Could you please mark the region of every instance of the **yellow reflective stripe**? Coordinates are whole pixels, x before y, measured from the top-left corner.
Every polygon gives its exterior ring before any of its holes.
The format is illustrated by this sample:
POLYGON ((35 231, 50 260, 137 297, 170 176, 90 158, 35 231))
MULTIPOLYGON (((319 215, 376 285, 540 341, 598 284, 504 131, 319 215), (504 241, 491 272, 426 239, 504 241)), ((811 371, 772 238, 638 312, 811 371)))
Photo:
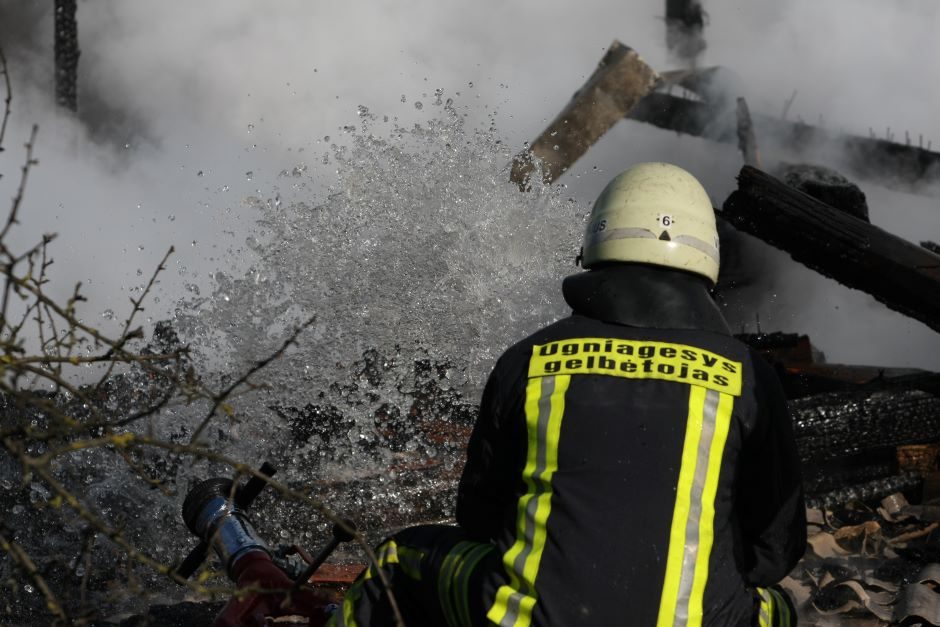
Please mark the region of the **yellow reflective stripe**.
POLYGON ((761 598, 758 616, 758 622, 760 627, 771 627, 772 623, 773 607, 773 599, 769 590, 761 588, 756 588, 761 598))
POLYGON ((362 595, 363 584, 365 577, 355 582, 345 595, 342 606, 342 614, 337 613, 333 618, 339 618, 338 623, 340 627, 358 627, 355 618, 356 603, 362 595))
POLYGON ((696 386, 691 386, 686 431, 681 460, 673 518, 671 527, 664 584, 657 623, 657 627, 670 627, 674 626, 682 568, 685 555, 685 537, 690 508, 691 493, 695 470, 699 440, 702 432, 703 416, 706 389, 696 386))
MULTIPOLYGON (((389 564, 399 564, 397 543, 393 540, 389 540, 378 548, 376 555, 378 567, 383 567, 389 564)), ((363 576, 361 581, 366 581, 376 576, 375 565, 369 567, 363 576)))
POLYGON ((523 472, 523 478, 527 486, 527 493, 520 498, 517 509, 517 539, 503 557, 503 563, 510 580, 510 584, 499 587, 494 603, 487 615, 489 619, 498 624, 502 624, 508 609, 509 596, 523 587, 519 577, 513 568, 513 565, 526 546, 525 532, 526 526, 526 510, 535 490, 530 477, 534 472, 537 459, 538 449, 537 428, 532 428, 532 424, 538 422, 539 409, 542 393, 543 379, 535 378, 527 382, 524 408, 527 426, 527 460, 523 472))
POLYGON ((511 582, 498 589, 494 602, 486 617, 501 627, 528 627, 537 598, 535 583, 547 535, 546 525, 550 515, 552 491, 551 481, 558 464, 558 447, 566 393, 570 380, 569 374, 530 379, 526 386, 525 412, 527 427, 527 458, 523 473, 528 492, 519 499, 517 521, 517 539, 504 555, 502 561, 511 582))
POLYGON ((699 624, 703 616, 703 605, 704 591, 709 572, 709 560, 714 538, 715 504, 725 446, 729 430, 734 401, 734 397, 727 394, 719 394, 714 430, 708 457, 708 463, 702 500, 701 517, 699 521, 699 549, 695 565, 694 576, 689 611, 690 623, 693 616, 699 624))
POLYGON ((667 563, 657 627, 696 627, 702 625, 704 592, 707 582, 710 556, 714 540, 715 503, 724 451, 730 426, 734 397, 694 385, 690 390, 688 415, 667 557, 667 563))
POLYGON ((398 547, 398 553, 399 565, 403 572, 412 579, 418 581, 422 581, 421 568, 421 563, 425 554, 420 550, 405 546, 398 547))

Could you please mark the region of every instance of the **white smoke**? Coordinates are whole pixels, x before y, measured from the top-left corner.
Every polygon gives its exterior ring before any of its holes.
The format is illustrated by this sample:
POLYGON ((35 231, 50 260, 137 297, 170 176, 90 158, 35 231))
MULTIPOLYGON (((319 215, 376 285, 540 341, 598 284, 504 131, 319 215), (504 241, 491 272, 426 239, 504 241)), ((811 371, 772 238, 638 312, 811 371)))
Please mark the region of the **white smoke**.
MULTIPOLYGON (((81 279, 92 296, 91 318, 113 309, 118 318, 170 244, 178 248, 149 317, 164 317, 191 285, 206 290, 216 269, 245 266, 236 251, 258 215, 243 199, 270 196, 278 172, 305 163, 314 181, 305 191, 313 203, 332 180, 332 165, 320 163, 328 144, 343 136, 341 127, 356 124, 359 104, 406 125, 427 119, 437 89, 456 102, 471 123, 492 124, 505 143, 517 148, 538 134, 588 76, 614 37, 633 47, 657 70, 673 67, 664 45, 663 3, 584 2, 500 3, 445 3, 420 0, 358 4, 283 2, 273 5, 240 1, 135 3, 88 0, 79 4, 80 62, 79 104, 84 124, 52 110, 51 12, 4 1, 4 42, 14 83, 14 114, 0 161, 0 195, 12 196, 29 124, 40 123, 39 166, 34 170, 17 236, 21 245, 31 244, 41 232, 58 231, 56 276, 63 291, 81 279)), ((768 4, 712 0, 704 5, 710 16, 702 65, 723 65, 737 72, 752 110, 776 116, 795 90, 797 97, 787 116, 859 135, 909 132, 940 144, 940 120, 933 114, 940 99, 940 81, 933 60, 940 57, 940 42, 933 36, 940 10, 932 0, 898 3, 792 0, 768 4)), ((940 368, 935 332, 874 302, 779 257, 785 272, 774 276, 760 311, 763 329, 807 332, 833 361, 940 368)), ((567 194, 586 206, 610 177, 633 162, 659 159, 676 162, 703 178, 718 206, 732 189, 740 160, 734 148, 622 121, 561 180, 567 194)), ((940 239, 936 196, 903 194, 866 184, 874 224, 912 239, 940 239)), ((575 251, 577 241, 560 244, 575 251)))

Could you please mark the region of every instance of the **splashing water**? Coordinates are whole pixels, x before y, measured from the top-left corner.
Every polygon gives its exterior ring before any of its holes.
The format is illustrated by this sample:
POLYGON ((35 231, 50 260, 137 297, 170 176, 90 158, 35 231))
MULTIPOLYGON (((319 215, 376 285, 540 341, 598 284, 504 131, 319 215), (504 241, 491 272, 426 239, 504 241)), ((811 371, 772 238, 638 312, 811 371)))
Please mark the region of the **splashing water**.
MULTIPOLYGON (((317 320, 288 351, 253 380, 265 388, 235 400, 237 424, 219 420, 212 444, 243 460, 277 459, 284 477, 298 485, 322 485, 321 497, 337 509, 354 512, 378 528, 451 515, 452 492, 482 384, 502 349, 567 312, 560 291, 560 279, 576 270, 573 262, 587 208, 563 197, 562 191, 537 184, 525 194, 507 179, 512 152, 493 131, 470 130, 451 102, 436 111, 441 115, 409 128, 382 122, 364 106, 357 110, 359 129, 346 128, 347 145, 332 144, 324 159, 335 166, 335 180, 323 187, 324 174, 301 164, 280 173, 269 200, 249 198, 259 217, 247 240, 248 270, 237 276, 216 272, 211 297, 181 302, 173 322, 184 342, 191 344, 203 369, 233 376, 272 352, 295 327, 314 315, 317 320), (324 191, 309 196, 319 184, 324 191)), ((285 509, 277 524, 294 535, 308 527, 285 509)))
MULTIPOLYGON (((254 466, 269 458, 280 469, 277 478, 352 517, 374 541, 394 527, 451 517, 455 488, 481 388, 496 358, 510 344, 566 313, 559 280, 576 270, 573 262, 587 209, 538 181, 524 194, 508 180, 513 151, 498 137, 490 116, 485 130, 471 129, 449 100, 423 109, 424 120, 408 129, 359 107, 356 127, 349 126, 315 165, 299 163, 267 181, 260 167, 251 170, 252 186, 270 189, 269 200, 256 195, 245 199, 257 216, 208 286, 182 285, 171 323, 209 385, 220 390, 277 349, 300 324, 314 316, 316 320, 281 357, 251 378, 252 388, 231 399, 232 416, 217 416, 202 438, 213 450, 254 466)), ((232 472, 229 468, 173 454, 142 453, 134 465, 167 483, 170 493, 155 491, 107 449, 88 449, 65 457, 55 471, 109 523, 122 528, 141 550, 168 564, 194 544, 180 519, 178 508, 194 479, 232 472)), ((30 549, 39 561, 68 559, 75 567, 57 574, 66 599, 78 596, 87 573, 89 589, 107 590, 118 571, 132 568, 107 542, 88 535, 81 521, 34 504, 49 499, 39 489, 19 490, 19 472, 11 467, 3 501, 15 503, 8 524, 21 529, 49 529, 49 533, 30 535, 30 549)), ((313 549, 322 545, 329 525, 321 515, 267 491, 256 502, 255 523, 271 545, 298 543, 313 549)), ((146 590, 116 587, 114 594, 92 593, 95 605, 105 611, 136 609, 150 597, 177 598, 182 590, 155 572, 138 572, 134 577, 146 590)), ((161 439, 185 444, 206 412, 206 405, 170 406, 145 429, 161 439)), ((147 377, 116 381, 107 410, 124 411, 147 398, 147 377)), ((29 591, 18 603, 26 617, 42 599, 29 591)))

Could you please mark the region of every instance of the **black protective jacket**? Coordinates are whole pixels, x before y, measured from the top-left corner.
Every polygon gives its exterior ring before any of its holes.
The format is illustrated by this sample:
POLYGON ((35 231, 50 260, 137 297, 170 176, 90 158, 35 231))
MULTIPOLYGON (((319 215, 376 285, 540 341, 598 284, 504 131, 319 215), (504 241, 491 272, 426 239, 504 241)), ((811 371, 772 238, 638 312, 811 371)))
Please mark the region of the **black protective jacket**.
POLYGON ((564 292, 574 314, 535 333, 503 353, 487 383, 458 494, 457 521, 474 540, 494 542, 503 557, 503 572, 495 573, 494 598, 486 616, 494 624, 547 626, 674 625, 737 626, 754 624, 754 586, 768 586, 780 580, 796 563, 805 547, 805 514, 797 455, 784 396, 774 371, 753 351, 732 337, 701 282, 689 275, 639 266, 619 266, 568 278, 564 292))

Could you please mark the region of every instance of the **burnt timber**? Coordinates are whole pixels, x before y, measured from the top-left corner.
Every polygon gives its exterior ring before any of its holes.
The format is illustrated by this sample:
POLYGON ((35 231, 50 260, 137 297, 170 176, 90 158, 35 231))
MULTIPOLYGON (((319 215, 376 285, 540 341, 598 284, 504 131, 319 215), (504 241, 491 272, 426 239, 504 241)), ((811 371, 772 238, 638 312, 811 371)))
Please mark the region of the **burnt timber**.
POLYGON ((658 76, 639 56, 636 52, 618 41, 614 41, 587 82, 575 93, 571 100, 544 132, 534 141, 530 149, 514 159, 510 179, 525 190, 529 185, 528 179, 536 169, 534 158, 541 162, 543 182, 549 183, 562 174, 617 122, 629 113, 655 86, 658 76))
POLYGON ((891 308, 921 321, 940 332, 940 255, 905 240, 823 203, 752 167, 744 166, 738 177, 738 189, 725 201, 721 215, 739 229, 749 233, 789 253, 793 259, 849 287, 865 291, 891 308))
MULTIPOLYGON (((847 166, 856 176, 889 184, 898 183, 914 185, 921 181, 940 177, 940 153, 931 151, 919 146, 900 144, 882 139, 835 133, 801 122, 793 122, 753 112, 751 117, 757 136, 775 138, 783 148, 798 153, 813 149, 827 149, 839 152, 845 156, 847 166)), ((653 125, 659 128, 723 143, 734 144, 738 142, 734 109, 704 101, 685 98, 655 91, 647 96, 627 114, 628 119, 653 125)))
POLYGON ((77 70, 80 53, 78 45, 78 34, 76 17, 77 5, 76 0, 55 0, 55 41, 54 45, 55 63, 55 88, 57 104, 73 112, 77 111, 77 70))

